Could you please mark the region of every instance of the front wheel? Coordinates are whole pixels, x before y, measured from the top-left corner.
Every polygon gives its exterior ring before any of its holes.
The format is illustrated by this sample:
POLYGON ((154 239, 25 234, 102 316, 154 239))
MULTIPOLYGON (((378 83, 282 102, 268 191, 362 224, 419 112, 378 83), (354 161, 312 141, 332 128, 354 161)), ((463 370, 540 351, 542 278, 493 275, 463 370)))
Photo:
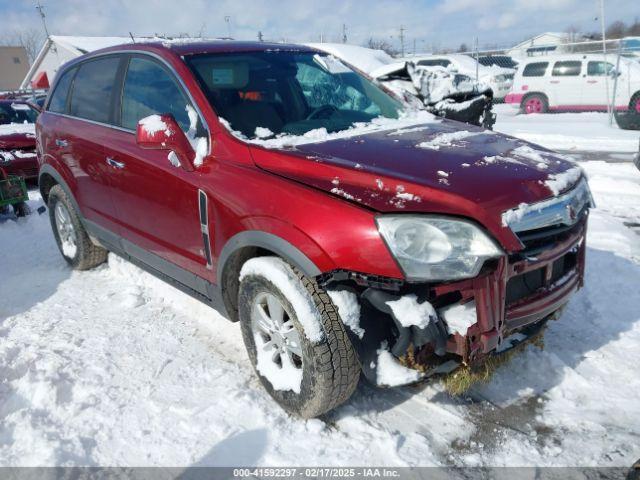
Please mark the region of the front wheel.
POLYGON ((106 261, 108 252, 103 248, 94 244, 89 237, 72 202, 60 185, 56 185, 51 188, 48 198, 48 205, 50 220, 57 245, 64 259, 76 270, 86 270, 94 267, 106 261))
POLYGON ((259 257, 248 260, 242 267, 239 295, 239 315, 243 338, 252 364, 263 386, 282 408, 292 414, 305 418, 316 417, 338 406, 350 397, 358 384, 360 372, 357 356, 334 306, 326 292, 312 279, 305 276, 279 257, 259 257))

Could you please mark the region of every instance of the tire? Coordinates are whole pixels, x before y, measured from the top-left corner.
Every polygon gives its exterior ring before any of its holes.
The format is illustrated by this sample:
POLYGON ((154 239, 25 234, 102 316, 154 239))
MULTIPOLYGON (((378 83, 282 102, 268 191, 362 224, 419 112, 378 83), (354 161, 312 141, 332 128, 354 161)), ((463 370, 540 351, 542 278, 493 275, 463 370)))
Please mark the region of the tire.
POLYGON ((526 114, 539 113, 548 113, 548 101, 545 95, 539 94, 532 94, 527 96, 522 100, 521 107, 521 111, 526 114))
POLYGON ((629 104, 629 112, 636 115, 640 115, 640 92, 636 92, 632 97, 629 104))
POLYGON ((279 257, 259 257, 248 260, 241 270, 239 296, 239 316, 243 338, 251 363, 263 386, 281 407, 290 414, 304 418, 313 418, 331 410, 349 399, 357 386, 361 375, 357 355, 349 339, 335 307, 326 292, 312 279, 307 277, 279 257), (280 367, 273 360, 272 350, 267 350, 267 342, 276 338, 256 329, 254 325, 255 313, 266 295, 267 300, 275 298, 284 310, 284 318, 297 332, 300 341, 299 356, 294 354, 292 358, 301 360, 286 365, 283 361, 288 354, 280 356, 280 367), (301 379, 297 380, 298 392, 288 386, 275 388, 271 380, 261 373, 262 367, 258 365, 258 341, 262 344, 261 355, 274 363, 270 368, 280 368, 279 374, 285 373, 286 378, 296 378, 301 370, 301 379), (286 368, 293 373, 287 376, 286 368), (303 323, 308 327, 306 332, 303 323))
POLYGON ((89 237, 72 202, 60 185, 54 185, 49 192, 48 205, 50 219, 55 240, 63 257, 74 270, 88 270, 106 262, 108 252, 103 248, 94 244, 89 237), (61 213, 69 216, 63 220, 55 217, 61 213), (64 223, 68 230, 64 232, 57 227, 64 223), (73 242, 71 236, 75 237, 73 242))

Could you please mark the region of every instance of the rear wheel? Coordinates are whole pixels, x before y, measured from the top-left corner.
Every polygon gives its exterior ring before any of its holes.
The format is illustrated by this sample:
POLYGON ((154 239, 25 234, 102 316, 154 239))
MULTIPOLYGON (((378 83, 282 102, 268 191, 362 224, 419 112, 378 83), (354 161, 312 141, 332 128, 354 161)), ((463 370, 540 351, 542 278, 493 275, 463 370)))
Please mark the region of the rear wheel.
POLYGON ((527 114, 540 113, 546 113, 548 110, 548 103, 547 99, 544 95, 538 94, 533 94, 524 98, 522 102, 521 107, 522 111, 527 114))
POLYGON ((634 94, 630 101, 629 106, 629 111, 638 115, 640 115, 640 92, 636 92, 638 93, 634 94))
POLYGON ((48 205, 51 223, 55 239, 63 258, 76 270, 85 270, 90 269, 106 261, 108 251, 94 244, 89 237, 72 202, 60 185, 56 185, 49 191, 48 205))
POLYGON ((242 268, 239 295, 239 315, 243 337, 251 362, 263 386, 282 408, 292 414, 305 418, 316 417, 338 406, 351 396, 359 381, 360 369, 356 354, 335 308, 326 292, 312 279, 305 276, 279 257, 259 257, 248 260, 242 268))

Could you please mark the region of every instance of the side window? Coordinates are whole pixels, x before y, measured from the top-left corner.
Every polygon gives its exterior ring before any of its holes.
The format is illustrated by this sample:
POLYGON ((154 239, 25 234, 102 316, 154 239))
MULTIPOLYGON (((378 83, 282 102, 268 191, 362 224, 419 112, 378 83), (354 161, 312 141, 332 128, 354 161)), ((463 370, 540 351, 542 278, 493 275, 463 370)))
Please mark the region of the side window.
POLYGON ((582 61, 559 61, 554 64, 552 76, 579 76, 581 71, 582 65, 582 61))
POLYGON ((139 120, 153 114, 172 114, 184 132, 188 132, 190 128, 190 121, 187 106, 191 103, 184 94, 170 74, 159 64, 153 60, 141 57, 133 57, 130 62, 125 79, 122 100, 122 108, 121 125, 128 129, 135 130, 139 120))
POLYGON ((77 68, 72 68, 65 72, 59 80, 55 89, 53 92, 47 109, 52 112, 61 113, 66 113, 67 100, 71 83, 77 68))
POLYGON ((590 76, 601 76, 608 75, 614 67, 611 63, 606 63, 602 61, 588 61, 587 74, 590 76))
POLYGON ((418 63, 419 66, 443 66, 440 60, 422 60, 418 61, 418 63))
POLYGON ((91 60, 81 65, 73 83, 72 96, 69 110, 71 115, 108 124, 111 118, 111 103, 115 80, 120 60, 120 56, 111 56, 95 60, 91 60))
POLYGON ((526 65, 521 76, 526 77, 540 77, 544 76, 549 64, 546 62, 538 62, 534 63, 530 63, 526 65))

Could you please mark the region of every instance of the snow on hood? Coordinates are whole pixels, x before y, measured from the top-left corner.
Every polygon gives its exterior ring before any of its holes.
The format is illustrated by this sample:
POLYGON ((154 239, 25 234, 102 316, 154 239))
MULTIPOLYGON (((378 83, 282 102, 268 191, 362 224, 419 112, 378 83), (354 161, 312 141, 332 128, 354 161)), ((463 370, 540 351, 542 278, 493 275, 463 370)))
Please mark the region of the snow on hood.
POLYGON ((458 123, 444 120, 423 125, 369 131, 353 136, 324 137, 323 141, 305 141, 292 146, 262 148, 264 142, 252 142, 251 155, 259 167, 299 182, 328 192, 380 212, 416 212, 454 214, 476 219, 488 228, 503 229, 502 213, 521 204, 536 203, 570 189, 583 173, 573 162, 564 157, 514 138, 470 126, 461 131, 458 123))
POLYGON ((22 124, 13 123, 11 124, 6 124, 0 125, 0 137, 4 136, 15 135, 22 135, 33 136, 35 139, 35 124, 30 123, 26 123, 22 124))

